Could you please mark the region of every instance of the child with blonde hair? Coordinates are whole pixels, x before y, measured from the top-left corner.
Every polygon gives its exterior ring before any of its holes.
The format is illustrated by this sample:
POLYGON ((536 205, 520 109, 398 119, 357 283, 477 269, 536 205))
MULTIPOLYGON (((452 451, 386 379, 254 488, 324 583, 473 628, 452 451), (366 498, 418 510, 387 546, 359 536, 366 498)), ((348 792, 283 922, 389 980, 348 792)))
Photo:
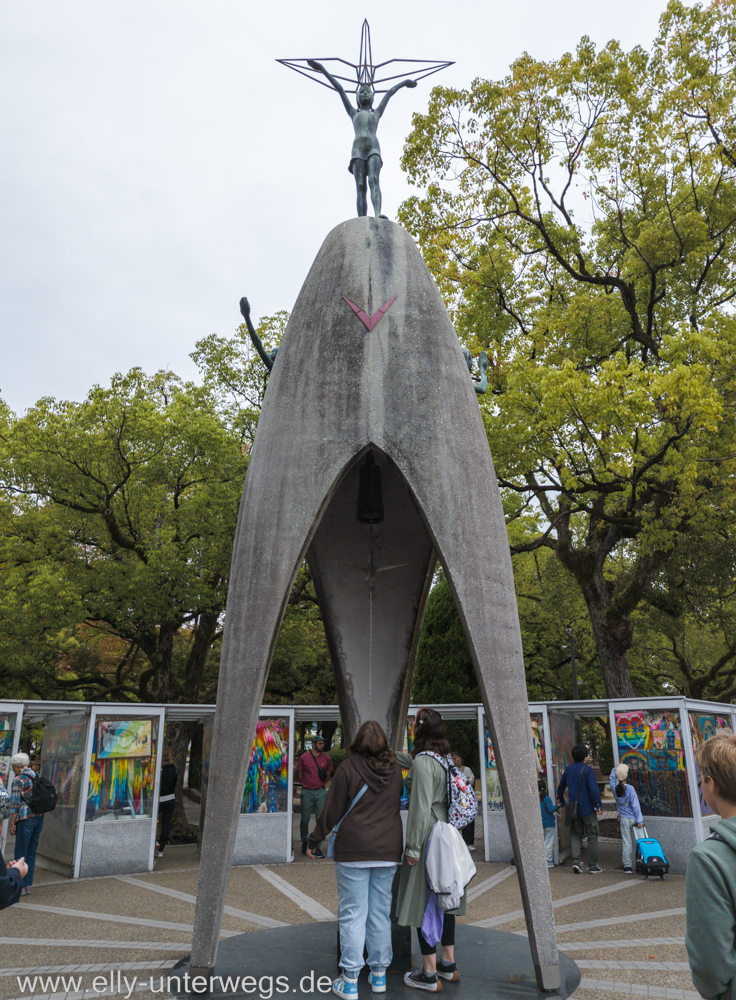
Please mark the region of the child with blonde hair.
POLYGON ((632 785, 626 783, 629 769, 626 764, 621 763, 612 770, 610 777, 610 786, 613 792, 618 813, 622 840, 622 861, 624 873, 632 873, 636 838, 633 827, 643 828, 643 818, 637 794, 632 785))

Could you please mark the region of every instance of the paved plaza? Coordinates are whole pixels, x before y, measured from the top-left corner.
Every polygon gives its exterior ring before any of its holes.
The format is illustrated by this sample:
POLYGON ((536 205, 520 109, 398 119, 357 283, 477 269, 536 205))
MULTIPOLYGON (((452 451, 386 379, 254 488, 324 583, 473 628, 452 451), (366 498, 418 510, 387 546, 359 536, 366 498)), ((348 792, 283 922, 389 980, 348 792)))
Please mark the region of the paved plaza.
MULTIPOLYGON (((72 881, 38 868, 32 893, 0 915, 0 937, 4 958, 0 972, 0 998, 37 998, 51 994, 94 997, 120 993, 140 999, 173 995, 163 987, 173 966, 189 953, 198 871, 196 847, 169 847, 152 873, 72 881), (45 977, 21 985, 17 977, 45 977), (72 975, 77 981, 64 983, 53 978, 72 975)), ((647 996, 696 1000, 685 955, 684 876, 645 881, 620 871, 620 848, 613 844, 601 844, 602 875, 573 875, 568 863, 550 872, 560 946, 579 965, 583 979, 575 1000, 613 1000, 620 997, 647 996)), ((310 862, 297 852, 295 863, 233 868, 222 927, 222 937, 282 926, 336 920, 337 894, 331 861, 310 862)), ((525 932, 515 868, 477 861, 478 872, 469 891, 468 922, 512 932, 525 932)), ((317 975, 332 975, 333 968, 315 969, 317 975)), ((452 994, 452 984, 445 984, 444 995, 452 994)), ((461 972, 466 956, 457 956, 461 972)))

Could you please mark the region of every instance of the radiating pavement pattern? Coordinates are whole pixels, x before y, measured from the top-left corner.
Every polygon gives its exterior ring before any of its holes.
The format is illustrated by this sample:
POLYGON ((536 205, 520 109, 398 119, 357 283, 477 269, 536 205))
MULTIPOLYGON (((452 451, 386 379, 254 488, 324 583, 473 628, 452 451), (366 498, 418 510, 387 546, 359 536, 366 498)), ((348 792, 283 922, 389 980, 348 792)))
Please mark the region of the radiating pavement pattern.
MULTIPOLYGON (((164 986, 173 966, 189 952, 197 879, 197 857, 194 847, 169 847, 153 873, 72 881, 38 869, 32 893, 0 914, 0 942, 4 954, 0 971, 0 998, 89 998, 115 995, 137 1000, 173 996, 164 986)), ((622 873, 618 848, 605 844, 601 851, 602 875, 574 875, 568 864, 549 872, 560 947, 579 965, 583 979, 574 1000, 614 1000, 625 997, 665 997, 674 1000, 697 1000, 685 953, 684 879, 681 875, 647 881, 622 873)), ((336 919, 337 895, 331 861, 312 862, 297 853, 294 864, 233 868, 222 927, 222 937, 275 927, 336 919)), ((470 889, 467 922, 524 934, 524 924, 515 868, 476 861, 478 873, 470 889)), ((331 969, 315 969, 317 975, 332 975, 331 969)), ((463 955, 457 957, 462 972, 463 955)))

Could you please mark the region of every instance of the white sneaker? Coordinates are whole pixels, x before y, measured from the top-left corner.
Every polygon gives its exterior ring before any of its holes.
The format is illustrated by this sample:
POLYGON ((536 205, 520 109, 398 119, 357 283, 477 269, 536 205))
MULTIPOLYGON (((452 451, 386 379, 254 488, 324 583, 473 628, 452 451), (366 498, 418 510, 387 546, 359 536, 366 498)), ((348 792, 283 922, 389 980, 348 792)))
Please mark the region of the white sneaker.
POLYGON ((387 988, 386 981, 386 971, 378 972, 371 970, 368 976, 368 981, 372 988, 373 993, 385 993, 387 988))
POLYGON ((352 1000, 357 1000, 358 994, 358 980, 347 978, 343 972, 339 978, 333 981, 332 992, 340 997, 352 998, 352 1000))
POLYGON ((156 853, 156 857, 159 858, 163 857, 163 851, 159 851, 156 853))

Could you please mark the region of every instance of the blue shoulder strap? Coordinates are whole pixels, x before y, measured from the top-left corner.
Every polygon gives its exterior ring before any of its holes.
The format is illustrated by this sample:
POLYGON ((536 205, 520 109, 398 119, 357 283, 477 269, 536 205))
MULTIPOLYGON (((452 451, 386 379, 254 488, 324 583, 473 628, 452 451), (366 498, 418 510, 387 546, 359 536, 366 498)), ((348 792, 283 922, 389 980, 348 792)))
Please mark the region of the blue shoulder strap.
POLYGON ((350 805, 333 829, 333 836, 336 835, 342 823, 352 809, 360 799, 368 788, 367 782, 363 786, 355 796, 350 805))

